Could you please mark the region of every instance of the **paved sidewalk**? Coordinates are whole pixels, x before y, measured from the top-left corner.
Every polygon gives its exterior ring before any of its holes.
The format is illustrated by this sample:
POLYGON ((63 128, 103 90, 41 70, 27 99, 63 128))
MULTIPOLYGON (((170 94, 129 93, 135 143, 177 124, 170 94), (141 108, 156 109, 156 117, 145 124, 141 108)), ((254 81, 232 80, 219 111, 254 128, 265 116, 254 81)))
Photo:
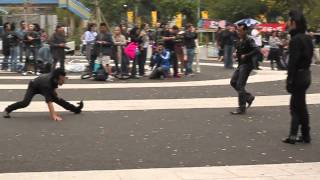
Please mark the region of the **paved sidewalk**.
POLYGON ((0 174, 0 180, 74 180, 86 180, 90 179, 95 180, 303 180, 320 179, 320 163, 316 162, 316 163, 285 164, 256 165, 240 166, 203 167, 179 168, 155 169, 120 170, 100 171, 71 171, 63 172, 17 173, 0 174))

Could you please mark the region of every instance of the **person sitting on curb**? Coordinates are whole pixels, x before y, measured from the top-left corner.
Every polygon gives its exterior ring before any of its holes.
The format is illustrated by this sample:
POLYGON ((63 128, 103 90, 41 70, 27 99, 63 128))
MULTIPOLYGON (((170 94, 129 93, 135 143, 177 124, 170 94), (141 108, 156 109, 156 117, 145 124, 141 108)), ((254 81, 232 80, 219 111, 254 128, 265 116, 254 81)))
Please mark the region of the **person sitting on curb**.
POLYGON ((71 104, 63 99, 58 97, 58 94, 56 93, 56 89, 64 84, 67 78, 66 73, 63 69, 59 68, 48 74, 44 74, 40 76, 29 82, 28 88, 25 95, 24 99, 9 106, 5 110, 3 116, 5 118, 11 118, 10 113, 16 110, 21 109, 27 107, 30 103, 32 99, 36 94, 40 94, 45 97, 52 120, 57 121, 61 121, 62 119, 56 112, 53 105, 53 102, 61 106, 65 109, 75 113, 76 114, 80 114, 83 107, 83 103, 82 99, 78 104, 80 106, 75 106, 71 104))

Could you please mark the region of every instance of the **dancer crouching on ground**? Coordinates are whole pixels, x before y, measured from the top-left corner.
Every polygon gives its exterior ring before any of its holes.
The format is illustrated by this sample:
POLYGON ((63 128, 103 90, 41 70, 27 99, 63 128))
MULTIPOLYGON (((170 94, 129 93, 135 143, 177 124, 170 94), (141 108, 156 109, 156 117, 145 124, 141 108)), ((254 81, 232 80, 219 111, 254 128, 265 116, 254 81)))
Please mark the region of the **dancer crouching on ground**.
POLYGON ((22 101, 13 104, 9 106, 5 109, 3 117, 6 118, 11 118, 10 113, 16 110, 21 109, 27 107, 30 103, 32 99, 36 94, 40 94, 45 97, 52 120, 57 121, 61 121, 62 119, 56 112, 54 108, 53 103, 55 103, 61 106, 65 109, 75 113, 76 114, 80 114, 82 110, 83 106, 83 102, 81 101, 79 102, 77 107, 71 104, 63 99, 59 98, 56 92, 56 89, 64 84, 67 78, 64 70, 58 68, 49 74, 45 74, 38 77, 31 81, 30 82, 24 98, 22 101))

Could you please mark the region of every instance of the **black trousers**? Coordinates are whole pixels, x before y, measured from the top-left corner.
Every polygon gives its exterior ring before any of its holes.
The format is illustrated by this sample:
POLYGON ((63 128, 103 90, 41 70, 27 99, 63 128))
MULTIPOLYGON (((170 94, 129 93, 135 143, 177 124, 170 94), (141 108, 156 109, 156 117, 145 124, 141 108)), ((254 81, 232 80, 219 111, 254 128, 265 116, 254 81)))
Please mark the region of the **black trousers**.
POLYGON ((139 75, 142 76, 145 74, 145 65, 147 57, 147 48, 143 48, 145 49, 141 50, 139 56, 138 61, 139 71, 139 75))
POLYGON ((26 47, 26 60, 25 65, 23 70, 26 71, 28 70, 28 66, 33 64, 34 68, 34 72, 37 72, 37 68, 38 64, 37 66, 38 53, 39 49, 36 47, 26 47), (32 64, 30 57, 32 53, 33 57, 33 62, 32 64))
POLYGON ((291 122, 290 135, 293 136, 297 136, 299 128, 300 125, 301 127, 301 132, 303 137, 310 137, 309 131, 310 133, 309 120, 309 115, 306 103, 306 90, 296 90, 292 93, 290 103, 291 122))
POLYGON ((53 57, 52 71, 56 69, 56 66, 59 61, 60 64, 60 68, 64 70, 65 68, 65 57, 53 57))
POLYGON ((260 47, 258 53, 256 53, 252 59, 252 61, 254 69, 259 69, 259 62, 262 62, 263 60, 263 53, 262 55, 261 50, 260 47))
POLYGON ((281 52, 280 49, 275 48, 271 48, 269 54, 268 59, 270 60, 271 68, 274 69, 274 62, 275 60, 278 69, 280 70, 284 69, 284 68, 280 61, 280 56, 281 52))
POLYGON ((253 96, 248 92, 247 92, 245 88, 247 83, 248 78, 253 68, 252 65, 244 64, 241 65, 239 65, 232 77, 230 83, 233 88, 238 92, 238 99, 239 107, 241 110, 245 110, 246 108, 246 103, 249 98, 253 96))
POLYGON ((173 67, 173 75, 176 76, 178 75, 178 61, 177 56, 175 52, 176 51, 171 51, 170 54, 170 58, 171 64, 173 67))
POLYGON ((163 76, 166 77, 168 72, 167 70, 166 70, 162 67, 158 67, 154 69, 152 73, 151 73, 149 78, 152 79, 160 79, 162 75, 163 76))
MULTIPOLYGON (((28 106, 32 100, 32 99, 36 94, 40 94, 39 90, 33 87, 33 82, 30 82, 27 90, 23 100, 15 103, 7 107, 5 110, 10 113, 13 111, 24 108, 28 106)), ((68 110, 72 112, 76 112, 77 108, 77 107, 62 99, 56 96, 53 98, 53 102, 59 105, 65 109, 68 110)))

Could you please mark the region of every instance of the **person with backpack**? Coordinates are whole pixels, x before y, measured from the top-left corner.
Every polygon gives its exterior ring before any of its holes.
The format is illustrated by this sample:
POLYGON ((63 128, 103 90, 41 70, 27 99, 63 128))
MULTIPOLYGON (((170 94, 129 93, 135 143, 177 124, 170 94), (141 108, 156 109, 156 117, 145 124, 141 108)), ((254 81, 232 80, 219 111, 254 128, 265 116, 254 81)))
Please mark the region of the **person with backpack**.
MULTIPOLYGON (((97 35, 94 41, 95 42, 90 62, 90 67, 92 72, 93 72, 99 69, 104 70, 106 74, 110 75, 112 74, 112 70, 110 65, 110 61, 113 54, 113 50, 114 42, 112 36, 112 34, 108 32, 107 24, 105 23, 101 23, 100 26, 100 31, 97 35), (97 68, 94 67, 97 66, 101 66, 97 68)), ((118 64, 116 59, 115 62, 116 67, 118 67, 118 64)), ((111 80, 111 78, 109 75, 109 80, 111 80)))
POLYGON ((28 88, 25 95, 24 100, 20 101, 8 106, 3 113, 3 118, 11 118, 10 113, 16 110, 21 109, 27 107, 31 103, 32 99, 35 95, 39 94, 45 97, 45 100, 48 106, 48 111, 49 109, 51 119, 55 121, 61 121, 62 119, 56 112, 53 103, 55 103, 61 106, 65 109, 70 111, 76 114, 80 114, 82 110, 83 106, 83 101, 78 102, 79 106, 75 106, 71 104, 63 99, 58 97, 56 90, 58 87, 63 85, 67 79, 65 71, 59 68, 49 74, 45 74, 41 75, 33 80, 29 82, 28 88))

